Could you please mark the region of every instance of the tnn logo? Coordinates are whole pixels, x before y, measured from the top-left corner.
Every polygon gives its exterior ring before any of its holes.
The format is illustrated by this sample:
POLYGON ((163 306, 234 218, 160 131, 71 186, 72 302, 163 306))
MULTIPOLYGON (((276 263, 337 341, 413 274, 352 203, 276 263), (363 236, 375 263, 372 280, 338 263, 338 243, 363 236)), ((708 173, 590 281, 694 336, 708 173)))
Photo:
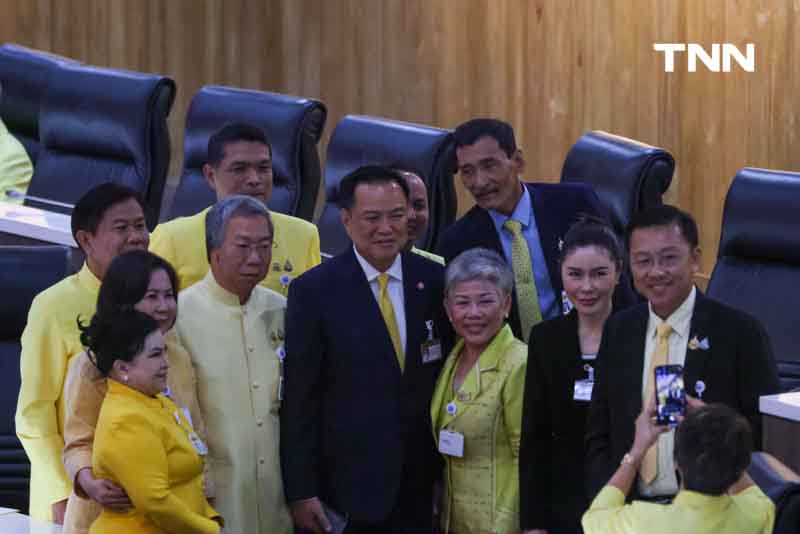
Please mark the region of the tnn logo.
POLYGON ((711 52, 710 56, 701 45, 694 43, 653 43, 654 50, 658 52, 664 52, 664 72, 675 72, 675 52, 687 52, 687 64, 689 72, 697 72, 698 58, 710 72, 730 72, 733 58, 745 72, 755 72, 755 45, 751 43, 746 44, 746 51, 744 55, 735 45, 728 43, 715 43, 711 45, 711 52))

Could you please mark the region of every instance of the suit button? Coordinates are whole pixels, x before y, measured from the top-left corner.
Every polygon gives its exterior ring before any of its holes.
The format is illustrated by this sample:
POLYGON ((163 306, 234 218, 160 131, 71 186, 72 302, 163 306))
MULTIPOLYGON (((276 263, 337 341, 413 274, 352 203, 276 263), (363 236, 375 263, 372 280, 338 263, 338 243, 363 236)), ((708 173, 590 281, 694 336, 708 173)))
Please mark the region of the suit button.
POLYGON ((254 353, 254 348, 253 346, 249 346, 248 349, 248 351, 252 353, 253 351, 254 353))
POLYGON ((258 427, 262 427, 263 425, 263 420, 259 419, 256 422, 256 423, 258 427))
POLYGON ((265 463, 265 459, 262 457, 258 459, 259 464, 263 464, 262 465, 265 463))
POLYGON ((254 389, 258 389, 259 387, 259 383, 257 382, 253 382, 252 387, 254 389))

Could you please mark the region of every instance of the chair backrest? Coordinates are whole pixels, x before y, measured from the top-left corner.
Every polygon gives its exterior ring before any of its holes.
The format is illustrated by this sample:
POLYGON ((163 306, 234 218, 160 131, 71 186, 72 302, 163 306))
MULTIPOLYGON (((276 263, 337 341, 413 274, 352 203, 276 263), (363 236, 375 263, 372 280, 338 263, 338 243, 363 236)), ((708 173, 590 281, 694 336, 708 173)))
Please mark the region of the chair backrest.
POLYGON ((169 218, 192 215, 201 211, 216 201, 215 193, 208 184, 202 172, 202 167, 207 161, 207 147, 210 136, 225 124, 237 122, 250 123, 264 130, 272 147, 273 169, 273 192, 269 202, 270 209, 310 220, 312 219, 321 181, 320 161, 317 146, 324 129, 327 113, 326 107, 316 100, 273 93, 218 86, 206 86, 193 97, 187 116, 184 140, 184 165, 180 183, 175 193, 169 218))
POLYGON ((368 116, 347 115, 338 123, 329 143, 325 167, 326 203, 318 224, 322 252, 332 254, 340 253, 350 242, 340 221, 340 211, 337 204, 337 193, 339 184, 346 175, 363 165, 393 165, 419 173, 427 186, 431 216, 427 233, 417 245, 424 248, 433 249, 442 230, 456 219, 456 197, 453 184, 452 155, 452 135, 450 130, 368 116))
MULTIPOLYGON (((148 226, 152 229, 157 222, 169 161, 170 150, 167 119, 175 97, 175 82, 164 76, 76 65, 62 65, 50 81, 42 103, 39 122, 41 144, 39 157, 27 194, 73 205, 86 191, 101 183, 110 181, 126 185, 138 191, 144 199, 148 226)), ((27 199, 26 204, 54 211, 59 209, 27 199)))
POLYGON ((568 152, 561 174, 561 182, 583 182, 592 186, 609 211, 610 220, 618 232, 622 234, 632 215, 646 207, 662 204, 662 196, 670 186, 675 166, 674 158, 666 150, 602 131, 590 131, 582 136, 568 152))
POLYGON ((743 168, 735 177, 726 196, 717 262, 711 276, 707 290, 709 296, 753 315, 763 324, 770 338, 778 366, 782 389, 786 390, 800 385, 800 331, 797 327, 795 303, 791 297, 791 292, 800 282, 800 217, 798 213, 798 200, 800 196, 800 173, 749 168, 743 168))
POLYGON ((2 88, 2 96, 0 96, 0 117, 10 132, 22 143, 35 166, 39 150, 39 113, 43 96, 53 70, 61 65, 78 64, 78 62, 60 56, 10 43, 0 45, 0 84, 2 88))
POLYGON ((68 247, 54 246, 0 246, 0 292, 3 296, 3 304, 0 308, 0 504, 27 510, 30 469, 27 457, 16 436, 14 418, 20 385, 20 338, 27 321, 28 310, 35 295, 64 278, 70 273, 70 251, 68 247))
POLYGON ((747 470, 754 483, 776 504, 776 514, 773 534, 797 534, 800 523, 800 476, 770 454, 762 452, 753 452, 751 459, 751 463, 747 470))

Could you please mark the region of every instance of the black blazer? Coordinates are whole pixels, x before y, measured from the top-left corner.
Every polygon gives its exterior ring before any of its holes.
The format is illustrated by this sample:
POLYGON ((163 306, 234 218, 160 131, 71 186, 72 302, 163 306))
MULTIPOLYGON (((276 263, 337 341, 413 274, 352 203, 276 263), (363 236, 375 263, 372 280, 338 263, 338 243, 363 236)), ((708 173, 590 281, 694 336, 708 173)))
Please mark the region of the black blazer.
MULTIPOLYGON (((688 394, 694 395, 696 382, 700 379, 707 385, 701 399, 708 403, 720 402, 729 405, 748 419, 753 430, 755 448, 760 448, 761 424, 759 412, 759 396, 778 393, 779 387, 776 365, 766 331, 756 319, 740 311, 706 297, 698 289, 690 329, 690 338, 709 338, 708 350, 687 348, 684 369, 684 382, 688 394)), ((592 497, 605 485, 633 443, 635 419, 642 410, 642 379, 646 332, 649 315, 647 303, 614 314, 606 323, 599 353, 593 397, 590 407, 586 438, 587 442, 588 491, 592 497)))
MULTIPOLYGON (((562 284, 559 263, 559 242, 577 219, 579 214, 589 214, 607 219, 606 211, 602 206, 595 192, 587 185, 579 183, 524 183, 531 195, 534 215, 551 283, 557 302, 561 305, 562 284)), ((438 252, 448 263, 460 253, 475 247, 482 247, 494 250, 504 257, 502 245, 490 215, 487 211, 476 205, 461 218, 445 230, 440 241, 438 252)), ((620 310, 625 308, 636 302, 638 298, 631 288, 630 277, 624 272, 614 296, 614 308, 620 310)), ((509 322, 516 337, 522 339, 516 292, 514 292, 509 322)))
POLYGON ((281 409, 281 462, 286 498, 290 502, 317 496, 356 522, 382 522, 401 507, 410 530, 431 531, 432 480, 440 474, 441 466, 431 433, 430 406, 433 389, 444 359, 423 365, 419 349, 428 336, 425 321, 435 320, 435 335, 443 329, 443 267, 418 255, 403 253, 402 258, 407 339, 404 374, 400 370, 387 328, 362 269, 352 249, 295 278, 289 290, 286 327, 285 394, 281 409))
POLYGON ((574 534, 582 532, 580 521, 589 504, 585 496, 584 469, 585 448, 584 439, 589 402, 574 400, 574 381, 587 378, 586 364, 594 366, 595 361, 583 361, 580 348, 577 311, 573 310, 567 315, 542 322, 534 326, 531 331, 523 407, 521 444, 519 457, 521 526, 523 530, 538 528, 561 534, 574 534))

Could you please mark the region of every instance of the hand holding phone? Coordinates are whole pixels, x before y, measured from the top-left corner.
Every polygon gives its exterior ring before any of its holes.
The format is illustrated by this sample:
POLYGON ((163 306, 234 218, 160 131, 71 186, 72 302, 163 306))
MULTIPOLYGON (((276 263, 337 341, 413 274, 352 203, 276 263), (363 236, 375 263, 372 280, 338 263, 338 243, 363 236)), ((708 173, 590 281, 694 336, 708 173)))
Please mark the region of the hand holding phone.
POLYGON ((679 365, 661 365, 654 368, 655 377, 656 413, 657 425, 677 426, 680 417, 686 416, 686 397, 683 379, 683 367, 679 365))

